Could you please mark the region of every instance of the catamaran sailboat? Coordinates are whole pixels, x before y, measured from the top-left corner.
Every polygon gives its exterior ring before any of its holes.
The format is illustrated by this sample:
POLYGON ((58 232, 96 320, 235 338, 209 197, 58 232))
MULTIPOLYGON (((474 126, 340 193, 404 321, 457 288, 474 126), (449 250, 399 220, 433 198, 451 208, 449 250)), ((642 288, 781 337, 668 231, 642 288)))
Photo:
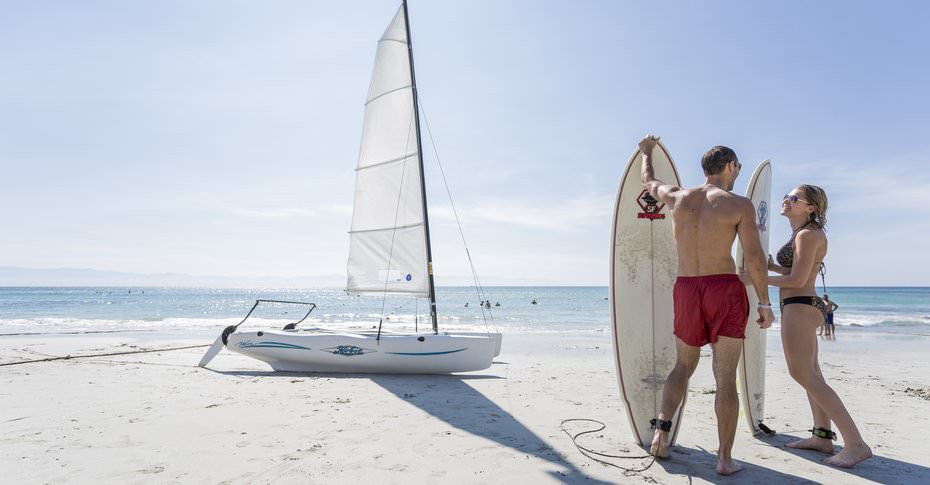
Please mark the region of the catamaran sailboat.
MULTIPOLYGON (((357 295, 428 297, 432 329, 429 333, 400 334, 378 331, 364 332, 344 332, 297 328, 298 321, 280 330, 237 332, 238 325, 227 327, 201 360, 200 367, 206 366, 223 347, 268 363, 274 370, 308 372, 390 373, 434 374, 483 370, 491 366, 492 360, 500 351, 502 336, 497 332, 440 332, 438 327, 421 144, 418 102, 406 2, 403 2, 379 42, 366 104, 362 139, 358 163, 348 265, 347 292, 357 295)), ((306 318, 316 305, 309 304, 306 318)))

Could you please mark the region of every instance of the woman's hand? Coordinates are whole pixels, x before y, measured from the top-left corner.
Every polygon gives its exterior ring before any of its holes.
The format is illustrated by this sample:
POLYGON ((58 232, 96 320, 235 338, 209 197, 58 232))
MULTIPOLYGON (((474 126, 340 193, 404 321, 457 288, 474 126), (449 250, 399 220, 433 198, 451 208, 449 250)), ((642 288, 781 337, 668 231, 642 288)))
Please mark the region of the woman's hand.
POLYGON ((779 266, 775 263, 774 259, 770 253, 768 256, 768 270, 777 272, 779 266))
POLYGON ((740 280, 745 286, 749 286, 753 284, 751 278, 746 269, 745 266, 741 266, 737 275, 740 280))

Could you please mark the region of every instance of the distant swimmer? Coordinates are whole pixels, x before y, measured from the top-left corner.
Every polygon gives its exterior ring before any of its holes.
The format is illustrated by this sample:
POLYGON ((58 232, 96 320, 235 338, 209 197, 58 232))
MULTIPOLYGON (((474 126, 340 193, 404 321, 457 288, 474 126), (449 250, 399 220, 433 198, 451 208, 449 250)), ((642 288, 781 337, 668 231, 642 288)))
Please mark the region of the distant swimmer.
POLYGON ((467 301, 464 305, 464 307, 467 307, 465 308, 469 307, 469 303, 467 301))
POLYGON ((491 308, 491 304, 490 301, 486 301, 485 304, 485 308, 491 308))
POLYGON ((531 304, 535 305, 537 304, 537 300, 534 298, 531 303, 531 304))
POLYGON ((499 302, 496 302, 495 305, 495 307, 499 307, 501 306, 499 302))

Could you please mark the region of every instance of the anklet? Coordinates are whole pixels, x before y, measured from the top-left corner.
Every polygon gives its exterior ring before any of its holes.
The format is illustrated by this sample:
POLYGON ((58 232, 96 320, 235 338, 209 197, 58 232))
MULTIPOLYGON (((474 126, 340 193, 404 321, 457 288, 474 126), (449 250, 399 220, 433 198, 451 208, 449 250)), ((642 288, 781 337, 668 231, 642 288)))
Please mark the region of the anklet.
POLYGON ((657 429, 666 432, 670 432, 672 424, 672 421, 668 420, 652 419, 649 423, 652 425, 652 429, 657 429))
POLYGON ((829 429, 825 428, 818 427, 814 427, 814 428, 810 430, 814 436, 821 438, 834 440, 834 442, 837 438, 836 433, 829 429))

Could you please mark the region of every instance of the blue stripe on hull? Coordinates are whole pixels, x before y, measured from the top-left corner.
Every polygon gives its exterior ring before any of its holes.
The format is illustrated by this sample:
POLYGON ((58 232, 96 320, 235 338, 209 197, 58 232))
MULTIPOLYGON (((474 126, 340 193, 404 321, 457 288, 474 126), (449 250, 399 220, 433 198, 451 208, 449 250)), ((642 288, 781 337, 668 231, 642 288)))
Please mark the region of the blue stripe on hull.
POLYGON ((422 356, 439 355, 457 353, 468 349, 466 348, 462 348, 456 350, 437 352, 420 353, 414 352, 386 352, 386 354, 396 355, 411 356, 422 356))
POLYGON ((257 344, 243 344, 241 343, 237 346, 240 348, 269 348, 292 349, 307 350, 311 350, 310 348, 298 345, 278 342, 264 342, 257 344))

